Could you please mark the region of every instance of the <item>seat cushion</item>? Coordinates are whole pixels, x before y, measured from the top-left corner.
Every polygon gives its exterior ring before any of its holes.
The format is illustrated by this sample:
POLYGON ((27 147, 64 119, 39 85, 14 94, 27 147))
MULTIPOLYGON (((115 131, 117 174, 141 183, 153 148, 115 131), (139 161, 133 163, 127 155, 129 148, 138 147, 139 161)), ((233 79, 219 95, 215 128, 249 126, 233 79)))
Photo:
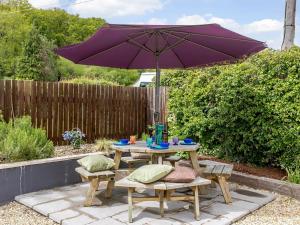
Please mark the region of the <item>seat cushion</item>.
POLYGON ((91 172, 95 172, 107 170, 111 169, 115 164, 113 160, 103 155, 90 155, 78 160, 77 162, 84 168, 88 171, 91 172))
POLYGON ((163 181, 177 183, 189 183, 195 180, 197 174, 193 169, 189 167, 180 166, 176 165, 178 166, 175 166, 175 170, 170 173, 162 179, 163 181))
POLYGON ((128 179, 132 181, 135 181, 143 183, 151 183, 161 179, 163 177, 170 173, 173 169, 173 167, 169 165, 164 165, 154 164, 152 165, 146 165, 141 167, 137 169, 128 176, 128 179))

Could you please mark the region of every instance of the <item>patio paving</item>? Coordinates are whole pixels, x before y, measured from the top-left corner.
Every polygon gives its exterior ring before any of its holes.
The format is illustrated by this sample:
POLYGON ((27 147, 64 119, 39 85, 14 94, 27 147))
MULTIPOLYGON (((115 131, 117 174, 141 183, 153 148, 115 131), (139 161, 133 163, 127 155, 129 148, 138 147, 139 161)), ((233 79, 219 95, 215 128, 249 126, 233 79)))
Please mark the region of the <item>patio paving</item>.
MULTIPOLYGON (((202 224, 207 225, 213 225, 230 224, 252 212, 275 199, 274 194, 251 190, 237 189, 233 183, 231 190, 233 199, 233 203, 229 205, 225 204, 222 196, 218 188, 211 188, 207 190, 209 194, 205 195, 200 195, 200 221, 194 220, 193 208, 192 204, 187 202, 168 202, 164 204, 165 210, 165 217, 161 218, 159 214, 159 206, 157 202, 144 202, 135 204, 133 215, 134 220, 132 224, 163 225, 173 224, 178 225, 185 224, 198 225, 202 224)), ((82 225, 86 224, 93 225, 120 225, 128 224, 127 189, 114 189, 112 199, 108 200, 104 198, 103 191, 105 188, 105 184, 100 186, 98 196, 103 203, 101 206, 87 207, 82 206, 88 186, 86 183, 79 184, 47 190, 21 195, 16 197, 16 201, 29 207, 38 212, 63 225, 82 225)), ((135 194, 140 196, 152 194, 150 190, 135 194)))

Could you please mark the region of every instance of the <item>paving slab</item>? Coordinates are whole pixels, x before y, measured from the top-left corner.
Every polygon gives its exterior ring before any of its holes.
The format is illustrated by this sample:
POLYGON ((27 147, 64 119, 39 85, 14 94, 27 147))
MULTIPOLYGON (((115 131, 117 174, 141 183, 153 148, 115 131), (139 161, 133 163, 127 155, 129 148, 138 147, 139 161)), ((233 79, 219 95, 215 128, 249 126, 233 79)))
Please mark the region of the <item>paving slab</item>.
POLYGON ((68 210, 58 211, 60 212, 51 213, 49 214, 49 218, 53 220, 58 223, 61 223, 62 220, 70 218, 76 217, 80 215, 80 212, 70 209, 66 209, 68 210))
MULTIPOLYGON (((200 221, 194 220, 193 204, 186 202, 164 202, 165 216, 163 219, 159 214, 159 204, 156 202, 142 202, 134 205, 133 214, 133 225, 195 225, 223 225, 230 224, 261 207, 274 199, 273 194, 257 191, 252 189, 246 190, 236 188, 231 191, 233 199, 233 203, 229 205, 225 204, 219 188, 208 188, 208 195, 200 195, 200 221)), ((115 188, 111 199, 106 199, 103 194, 103 185, 96 195, 103 203, 101 206, 87 207, 83 207, 83 204, 89 184, 85 183, 80 184, 74 185, 21 195, 16 197, 16 201, 25 205, 48 217, 54 221, 63 225, 76 225, 80 224, 101 225, 115 225, 128 224, 127 190, 123 189, 115 188)), ((140 193, 135 193, 136 196, 142 197, 152 195, 153 191, 142 191, 141 189, 140 193)))
POLYGON ((123 225, 125 224, 121 222, 110 217, 106 218, 102 220, 100 220, 87 224, 90 225, 123 225))
POLYGON ((72 207, 72 203, 68 201, 64 200, 57 200, 52 202, 44 203, 40 204, 33 207, 34 210, 46 216, 47 216, 51 213, 58 212, 64 210, 65 210, 72 207))
POLYGON ((168 217, 172 219, 174 219, 181 222, 181 223, 195 225, 200 225, 205 223, 213 219, 217 217, 214 215, 209 214, 202 212, 200 212, 200 220, 198 221, 196 221, 194 217, 194 213, 191 211, 190 211, 187 210, 179 212, 170 214, 166 214, 166 217, 168 217))
POLYGON ((80 215, 80 216, 69 219, 64 220, 62 221, 62 225, 82 225, 89 224, 96 221, 96 220, 86 215, 80 215))
POLYGON ((107 218, 125 211, 127 212, 128 208, 127 204, 124 204, 118 203, 110 206, 89 207, 83 207, 79 208, 79 210, 87 214, 99 219, 107 218))
POLYGON ((62 199, 66 197, 66 194, 62 191, 58 191, 49 190, 45 191, 35 192, 23 195, 17 196, 16 195, 15 200, 31 208, 36 205, 39 204, 44 203, 55 200, 60 199, 62 199))

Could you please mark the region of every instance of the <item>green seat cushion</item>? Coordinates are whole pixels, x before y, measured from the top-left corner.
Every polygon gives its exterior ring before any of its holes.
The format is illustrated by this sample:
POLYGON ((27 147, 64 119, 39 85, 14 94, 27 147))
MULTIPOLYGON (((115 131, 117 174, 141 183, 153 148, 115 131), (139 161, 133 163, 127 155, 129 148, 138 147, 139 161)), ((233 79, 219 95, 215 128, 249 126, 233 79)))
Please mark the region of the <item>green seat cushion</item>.
POLYGON ((141 167, 137 169, 128 176, 128 179, 132 181, 135 181, 143 183, 151 183, 156 181, 160 179, 168 174, 172 171, 173 167, 169 165, 162 165, 154 164, 152 165, 146 165, 141 167))
POLYGON ((107 170, 111 169, 115 164, 113 160, 103 155, 90 155, 78 160, 77 162, 88 171, 91 172, 96 172, 100 171, 107 170))

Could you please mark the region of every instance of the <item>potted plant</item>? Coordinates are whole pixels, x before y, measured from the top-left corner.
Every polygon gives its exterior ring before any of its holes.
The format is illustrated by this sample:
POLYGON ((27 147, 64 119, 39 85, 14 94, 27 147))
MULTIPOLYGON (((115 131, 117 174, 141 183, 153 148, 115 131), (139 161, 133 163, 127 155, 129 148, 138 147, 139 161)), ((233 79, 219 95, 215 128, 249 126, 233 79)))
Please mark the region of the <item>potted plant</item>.
POLYGON ((63 139, 66 141, 70 142, 74 149, 79 149, 84 142, 83 139, 85 136, 85 135, 79 128, 75 128, 70 131, 65 131, 63 135, 63 139))

